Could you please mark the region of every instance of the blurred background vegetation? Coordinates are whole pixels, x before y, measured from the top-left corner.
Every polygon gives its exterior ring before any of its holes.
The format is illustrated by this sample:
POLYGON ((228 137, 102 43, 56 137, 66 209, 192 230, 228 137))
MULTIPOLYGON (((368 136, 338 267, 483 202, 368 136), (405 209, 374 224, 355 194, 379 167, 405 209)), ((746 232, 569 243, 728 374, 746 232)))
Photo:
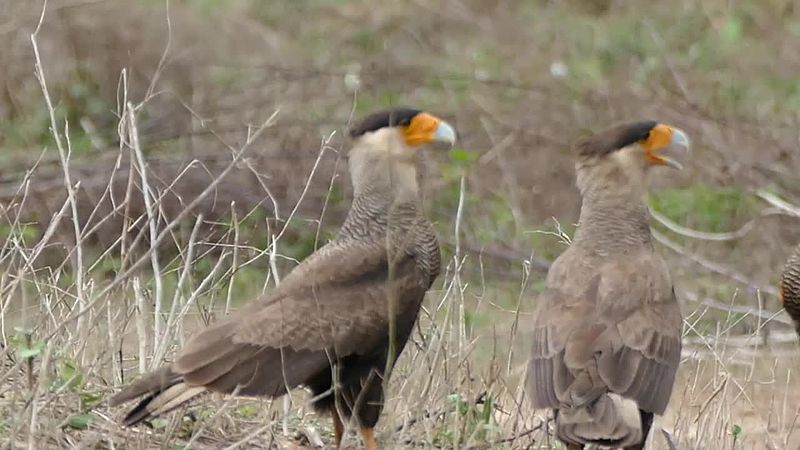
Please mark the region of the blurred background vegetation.
MULTIPOLYGON (((350 120, 377 108, 402 104, 428 109, 456 123, 461 145, 448 156, 431 155, 424 183, 432 213, 445 237, 450 235, 461 173, 467 173, 465 232, 468 251, 514 260, 533 251, 546 262, 561 252, 557 237, 529 232, 553 228, 555 218, 569 231, 578 211, 569 144, 578 136, 624 119, 654 118, 688 129, 695 143, 694 162, 684 174, 659 173, 652 205, 665 216, 685 226, 711 232, 731 231, 756 216, 763 206, 753 192, 764 188, 793 200, 798 194, 797 120, 800 109, 800 14, 794 1, 688 1, 647 5, 622 1, 414 1, 409 3, 321 0, 281 2, 193 0, 165 2, 65 1, 52 1, 41 33, 42 59, 60 125, 68 123, 72 160, 89 210, 101 197, 120 150, 116 126, 123 101, 144 102, 137 119, 140 141, 159 179, 172 181, 192 159, 203 165, 185 173, 174 189, 185 205, 232 155, 219 144, 240 145, 248 129, 278 109, 277 123, 263 134, 248 155, 249 165, 223 183, 213 200, 200 208, 206 218, 225 218, 233 201, 241 217, 263 205, 264 215, 274 217, 267 189, 283 210, 298 200, 324 139, 336 150, 324 153, 293 228, 306 229, 303 219, 318 220, 322 202, 329 201, 322 229, 334 231, 349 200, 343 133, 350 120), (120 98, 126 83, 128 99, 120 98)), ((23 1, 4 2, 3 50, 0 54, 0 162, 0 193, 7 202, 14 196, 25 172, 39 162, 29 187, 42 199, 28 232, 31 237, 61 201, 60 171, 47 168, 55 159, 47 111, 35 77, 29 35, 39 18, 39 5, 23 1)), ((772 282, 790 243, 800 239, 792 218, 771 217, 752 234, 717 246, 733 265, 761 282, 772 282)), ((112 237, 121 228, 115 222, 98 231, 112 237)), ((298 244, 294 257, 306 255, 314 246, 298 244)))
MULTIPOLYGON (((238 269, 237 301, 259 292, 268 276, 269 258, 264 252, 277 230, 286 229, 280 244, 280 267, 286 270, 335 233, 351 198, 346 161, 346 129, 351 120, 377 108, 405 105, 426 109, 454 123, 459 133, 458 147, 446 154, 427 154, 422 178, 427 208, 440 233, 446 258, 455 254, 454 219, 460 197, 464 203, 460 241, 465 277, 480 289, 465 292, 470 306, 462 316, 471 334, 517 326, 513 316, 495 316, 503 308, 531 310, 544 273, 574 230, 580 203, 575 186, 570 142, 589 132, 624 120, 655 119, 685 129, 693 139, 692 161, 682 173, 658 171, 649 201, 660 219, 653 222, 689 315, 718 303, 778 311, 774 293, 780 269, 800 234, 797 217, 767 200, 777 198, 800 205, 800 0, 681 0, 649 3, 620 0, 411 0, 304 0, 280 1, 236 0, 51 0, 38 38, 42 63, 60 132, 69 139, 72 183, 79 182, 78 220, 84 230, 87 258, 81 264, 100 280, 127 268, 119 235, 125 228, 133 244, 148 248, 146 226, 124 220, 146 214, 141 195, 130 197, 126 212, 114 209, 138 178, 118 125, 128 102, 136 107, 136 131, 159 196, 159 225, 166 225, 220 173, 256 127, 278 110, 275 123, 258 136, 244 158, 197 207, 161 250, 165 267, 178 277, 181 249, 201 216, 203 249, 191 267, 198 280, 211 271, 220 245, 235 242, 251 263, 238 269), (519 279, 530 273, 528 290, 521 296, 519 279)), ((0 234, 9 246, 30 247, 38 241, 67 196, 46 105, 36 76, 30 37, 40 18, 41 3, 27 0, 5 0, 0 7, 0 234)), ((48 273, 63 270, 60 287, 74 289, 74 232, 69 211, 35 266, 48 273)), ((730 310, 704 313, 693 332, 713 331, 730 310)), ((730 322, 735 334, 755 333, 763 324, 756 316, 730 322)), ((25 259, 9 258, 5 267, 25 265, 25 259)), ((778 319, 779 331, 790 330, 778 319)))

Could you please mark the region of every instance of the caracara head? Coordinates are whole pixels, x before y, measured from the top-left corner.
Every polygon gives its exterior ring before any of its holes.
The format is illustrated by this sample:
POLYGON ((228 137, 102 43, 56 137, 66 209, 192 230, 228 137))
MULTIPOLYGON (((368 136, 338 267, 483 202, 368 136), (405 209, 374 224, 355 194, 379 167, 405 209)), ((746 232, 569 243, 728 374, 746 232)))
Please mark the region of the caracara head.
POLYGON ((643 185, 646 173, 653 167, 668 167, 680 170, 688 156, 690 142, 686 133, 675 127, 654 121, 641 121, 621 124, 581 140, 576 145, 578 160, 576 166, 578 174, 578 185, 582 192, 604 184, 611 186, 624 184, 639 187, 643 185))
POLYGON ((448 149, 454 144, 456 137, 455 129, 446 122, 432 114, 412 108, 397 107, 372 113, 364 118, 350 129, 350 136, 355 141, 354 150, 364 147, 377 153, 384 153, 401 160, 411 160, 420 149, 431 147, 448 149))
POLYGON ((372 113, 355 124, 350 130, 350 135, 353 141, 349 156, 351 174, 356 190, 366 182, 381 185, 389 182, 412 183, 409 177, 415 177, 414 163, 418 154, 425 149, 450 149, 456 141, 456 132, 450 124, 432 114, 415 109, 398 107, 372 113))

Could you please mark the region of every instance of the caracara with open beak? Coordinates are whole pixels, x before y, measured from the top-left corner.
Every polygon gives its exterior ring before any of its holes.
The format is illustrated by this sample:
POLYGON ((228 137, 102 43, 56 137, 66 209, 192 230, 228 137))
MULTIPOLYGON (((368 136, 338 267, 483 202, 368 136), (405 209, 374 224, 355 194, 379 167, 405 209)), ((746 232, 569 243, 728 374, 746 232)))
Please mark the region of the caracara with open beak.
POLYGON ((582 140, 577 145, 577 182, 582 198, 578 229, 570 246, 549 268, 544 292, 539 297, 534 321, 532 353, 528 373, 528 389, 535 407, 554 409, 557 437, 571 450, 580 449, 589 444, 630 449, 643 449, 655 413, 662 415, 668 404, 680 358, 682 318, 666 263, 653 247, 645 198, 647 174, 651 168, 664 166, 681 169, 681 160, 688 155, 689 141, 685 133, 673 127, 651 121, 620 125, 582 140))
POLYGON ((259 297, 234 314, 198 332, 176 355, 173 362, 129 385, 109 400, 112 406, 138 398, 140 402, 123 417, 124 425, 133 425, 169 411, 209 391, 248 396, 277 397, 300 385, 312 390, 315 409, 332 414, 336 447, 340 445, 344 424, 354 416, 368 450, 378 448, 373 431, 383 407, 383 385, 411 333, 424 296, 440 271, 440 247, 430 222, 421 214, 416 167, 418 153, 424 148, 450 148, 456 137, 452 127, 433 115, 413 109, 397 108, 371 114, 350 130, 353 143, 349 155, 349 166, 355 195, 347 218, 336 238, 302 261, 271 294, 259 297))

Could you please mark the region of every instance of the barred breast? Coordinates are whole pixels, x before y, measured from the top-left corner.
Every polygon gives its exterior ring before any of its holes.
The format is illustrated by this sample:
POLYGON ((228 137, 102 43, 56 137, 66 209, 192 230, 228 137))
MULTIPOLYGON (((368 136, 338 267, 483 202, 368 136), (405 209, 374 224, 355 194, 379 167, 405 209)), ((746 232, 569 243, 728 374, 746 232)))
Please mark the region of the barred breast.
POLYGON ((800 334, 800 245, 798 245, 788 260, 783 271, 780 284, 780 299, 785 309, 794 322, 799 336, 800 334))

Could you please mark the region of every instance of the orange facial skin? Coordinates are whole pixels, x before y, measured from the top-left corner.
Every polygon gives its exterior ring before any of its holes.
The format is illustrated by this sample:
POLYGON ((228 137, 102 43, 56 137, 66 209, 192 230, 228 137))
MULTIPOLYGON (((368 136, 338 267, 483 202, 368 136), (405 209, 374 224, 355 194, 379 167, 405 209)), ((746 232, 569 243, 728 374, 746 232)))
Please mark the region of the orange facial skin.
POLYGON ((670 144, 672 140, 673 130, 670 126, 662 124, 657 124, 650 132, 647 138, 641 142, 641 146, 644 148, 647 160, 654 165, 663 165, 667 164, 665 159, 655 153, 658 149, 665 147, 670 144))
POLYGON ((424 112, 414 116, 409 124, 402 129, 406 143, 410 146, 417 146, 432 143, 437 127, 442 120, 432 115, 424 112))

